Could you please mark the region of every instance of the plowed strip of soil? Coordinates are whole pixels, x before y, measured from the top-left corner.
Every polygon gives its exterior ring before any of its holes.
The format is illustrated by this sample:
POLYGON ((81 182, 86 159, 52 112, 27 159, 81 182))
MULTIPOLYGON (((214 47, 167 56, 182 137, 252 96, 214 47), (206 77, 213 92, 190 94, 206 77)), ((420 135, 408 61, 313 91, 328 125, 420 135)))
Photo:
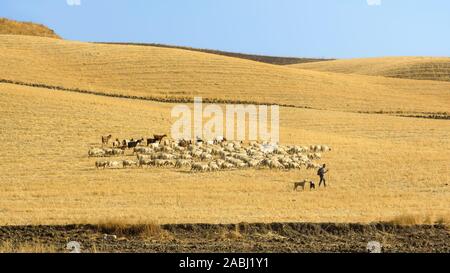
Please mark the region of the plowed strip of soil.
POLYGON ((448 227, 441 225, 428 225, 402 226, 385 223, 367 225, 357 224, 321 224, 295 223, 249 224, 244 223, 235 225, 189 224, 182 224, 116 227, 112 225, 78 225, 56 226, 12 226, 0 227, 0 246, 7 244, 13 249, 25 244, 29 246, 33 244, 51 248, 58 252, 68 252, 65 247, 69 241, 76 241, 80 243, 82 252, 258 252, 367 252, 367 244, 371 241, 377 241, 381 243, 384 252, 450 252, 450 236, 448 227))

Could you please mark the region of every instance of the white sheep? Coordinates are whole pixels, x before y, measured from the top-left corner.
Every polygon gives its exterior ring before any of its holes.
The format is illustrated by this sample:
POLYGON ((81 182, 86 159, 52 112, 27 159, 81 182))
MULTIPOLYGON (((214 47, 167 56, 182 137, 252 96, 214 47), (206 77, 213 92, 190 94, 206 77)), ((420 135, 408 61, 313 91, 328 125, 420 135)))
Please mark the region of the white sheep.
POLYGON ((191 165, 190 161, 181 159, 178 159, 175 164, 176 169, 177 168, 190 167, 191 165))
POLYGON ((133 151, 134 153, 145 154, 150 154, 154 152, 154 150, 152 148, 148 147, 135 147, 133 151))
POLYGON ((111 169, 118 169, 123 167, 123 165, 122 161, 108 161, 107 167, 111 169))
POLYGON ((211 160, 212 159, 212 155, 208 153, 204 152, 202 154, 201 152, 200 159, 203 161, 211 160))
POLYGON ((104 157, 106 154, 104 150, 99 148, 92 148, 94 149, 90 149, 88 152, 89 157, 104 157))
POLYGON ((218 165, 214 162, 210 162, 208 166, 210 171, 219 171, 220 169, 218 165))
POLYGON ((143 158, 139 160, 139 166, 141 167, 146 166, 150 166, 154 165, 154 161, 150 159, 144 158, 143 158))
POLYGON ((123 160, 123 164, 122 162, 124 168, 128 167, 137 166, 138 164, 138 162, 131 160, 123 160))

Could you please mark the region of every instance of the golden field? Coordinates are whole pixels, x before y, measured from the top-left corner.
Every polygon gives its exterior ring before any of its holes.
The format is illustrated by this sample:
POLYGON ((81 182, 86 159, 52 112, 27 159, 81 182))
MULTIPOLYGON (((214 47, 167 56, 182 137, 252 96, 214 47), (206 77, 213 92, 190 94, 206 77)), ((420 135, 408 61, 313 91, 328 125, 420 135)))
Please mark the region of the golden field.
POLYGON ((319 109, 357 112, 358 111, 373 112, 377 111, 392 112, 448 112, 450 103, 450 83, 437 81, 420 81, 358 75, 349 75, 338 73, 321 72, 267 64, 241 59, 179 49, 158 47, 96 44, 37 37, 10 35, 0 35, 0 80, 10 80, 26 83, 39 84, 128 96, 168 98, 192 98, 196 95, 206 98, 239 101, 251 101, 263 103, 274 103, 319 109))
POLYGON ((375 76, 381 76, 394 78, 443 81, 450 81, 450 58, 444 57, 387 57, 383 58, 373 58, 341 60, 336 60, 332 61, 290 65, 290 67, 302 69, 306 69, 316 71, 341 73, 350 74, 355 74, 375 76))
POLYGON ((356 69, 348 64, 348 70, 334 71, 333 64, 324 72, 288 66, 279 66, 181 49, 141 46, 95 44, 27 36, 0 35, 0 80, 51 86, 95 92, 99 95, 0 83, 0 225, 95 223, 114 221, 129 223, 201 223, 272 222, 369 222, 405 218, 450 219, 449 199, 450 127, 447 120, 421 119, 391 116, 386 114, 362 114, 357 112, 401 111, 407 113, 450 112, 450 83, 442 81, 423 81, 387 78, 383 73, 361 73, 375 76, 346 74, 356 69), (246 101, 292 105, 297 107, 280 107, 281 142, 285 144, 328 144, 334 151, 325 154, 322 161, 331 169, 328 188, 315 191, 293 192, 293 182, 308 178, 317 179, 314 171, 247 170, 192 174, 184 170, 166 169, 95 170, 94 159, 87 157, 88 148, 99 145, 101 135, 112 134, 114 138, 139 138, 169 132, 172 121, 170 111, 175 104, 150 101, 144 98, 193 99, 195 95, 211 100, 246 101), (106 97, 100 94, 143 97, 138 99, 106 97))
MULTIPOLYGON (((87 157, 87 148, 100 143, 100 136, 109 133, 118 138, 149 136, 154 133, 169 132, 171 122, 170 113, 173 104, 100 96, 6 84, 0 84, 0 115, 1 123, 0 146, 0 225, 88 223, 96 223, 113 219, 131 223, 145 222, 160 223, 195 223, 278 222, 288 221, 313 222, 370 222, 411 215, 449 219, 450 181, 449 163, 450 155, 450 128, 447 120, 418 119, 376 114, 361 114, 342 111, 303 109, 284 107, 280 109, 281 142, 285 143, 306 144, 327 144, 334 148, 332 152, 325 154, 323 160, 331 169, 328 188, 314 191, 296 192, 292 190, 293 182, 309 177, 316 179, 314 171, 292 171, 250 170, 192 174, 183 170, 165 169, 151 169, 95 170, 94 160, 87 157)), ((433 96, 427 94, 421 104, 435 101, 433 96)), ((46 78, 35 77, 41 82, 46 78)), ((10 73, 2 68, 2 74, 10 73)), ((436 82, 436 86, 447 86, 436 82)))

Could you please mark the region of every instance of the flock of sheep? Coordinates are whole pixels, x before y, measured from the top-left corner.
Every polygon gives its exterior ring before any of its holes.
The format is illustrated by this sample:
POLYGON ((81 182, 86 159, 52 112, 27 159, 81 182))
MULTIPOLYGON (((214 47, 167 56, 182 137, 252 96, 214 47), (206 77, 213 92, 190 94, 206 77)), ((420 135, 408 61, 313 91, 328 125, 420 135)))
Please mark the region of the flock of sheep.
POLYGON ((250 168, 259 169, 263 168, 272 169, 290 170, 303 168, 308 169, 315 169, 321 167, 313 161, 320 159, 323 153, 331 150, 328 146, 324 145, 299 146, 291 145, 272 145, 268 143, 254 142, 245 143, 237 141, 228 141, 224 140, 218 141, 199 142, 173 141, 166 139, 156 143, 152 143, 147 146, 137 146, 132 149, 120 148, 96 148, 90 149, 88 153, 90 157, 105 157, 124 156, 127 150, 129 150, 128 155, 133 155, 136 159, 116 160, 100 160, 95 163, 96 168, 100 169, 115 169, 136 167, 177 168, 182 169, 187 169, 193 172, 208 172, 224 170, 243 169, 250 168))

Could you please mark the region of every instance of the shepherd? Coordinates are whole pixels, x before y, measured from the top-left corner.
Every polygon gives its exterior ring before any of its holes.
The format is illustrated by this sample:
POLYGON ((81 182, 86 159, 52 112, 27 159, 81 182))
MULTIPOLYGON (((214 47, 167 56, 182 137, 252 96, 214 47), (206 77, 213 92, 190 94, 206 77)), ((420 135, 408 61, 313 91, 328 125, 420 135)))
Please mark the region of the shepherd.
POLYGON ((324 187, 326 187, 326 183, 325 174, 328 173, 329 170, 326 168, 326 164, 322 164, 324 165, 320 168, 318 170, 317 175, 320 177, 319 188, 321 185, 323 181, 324 187))

